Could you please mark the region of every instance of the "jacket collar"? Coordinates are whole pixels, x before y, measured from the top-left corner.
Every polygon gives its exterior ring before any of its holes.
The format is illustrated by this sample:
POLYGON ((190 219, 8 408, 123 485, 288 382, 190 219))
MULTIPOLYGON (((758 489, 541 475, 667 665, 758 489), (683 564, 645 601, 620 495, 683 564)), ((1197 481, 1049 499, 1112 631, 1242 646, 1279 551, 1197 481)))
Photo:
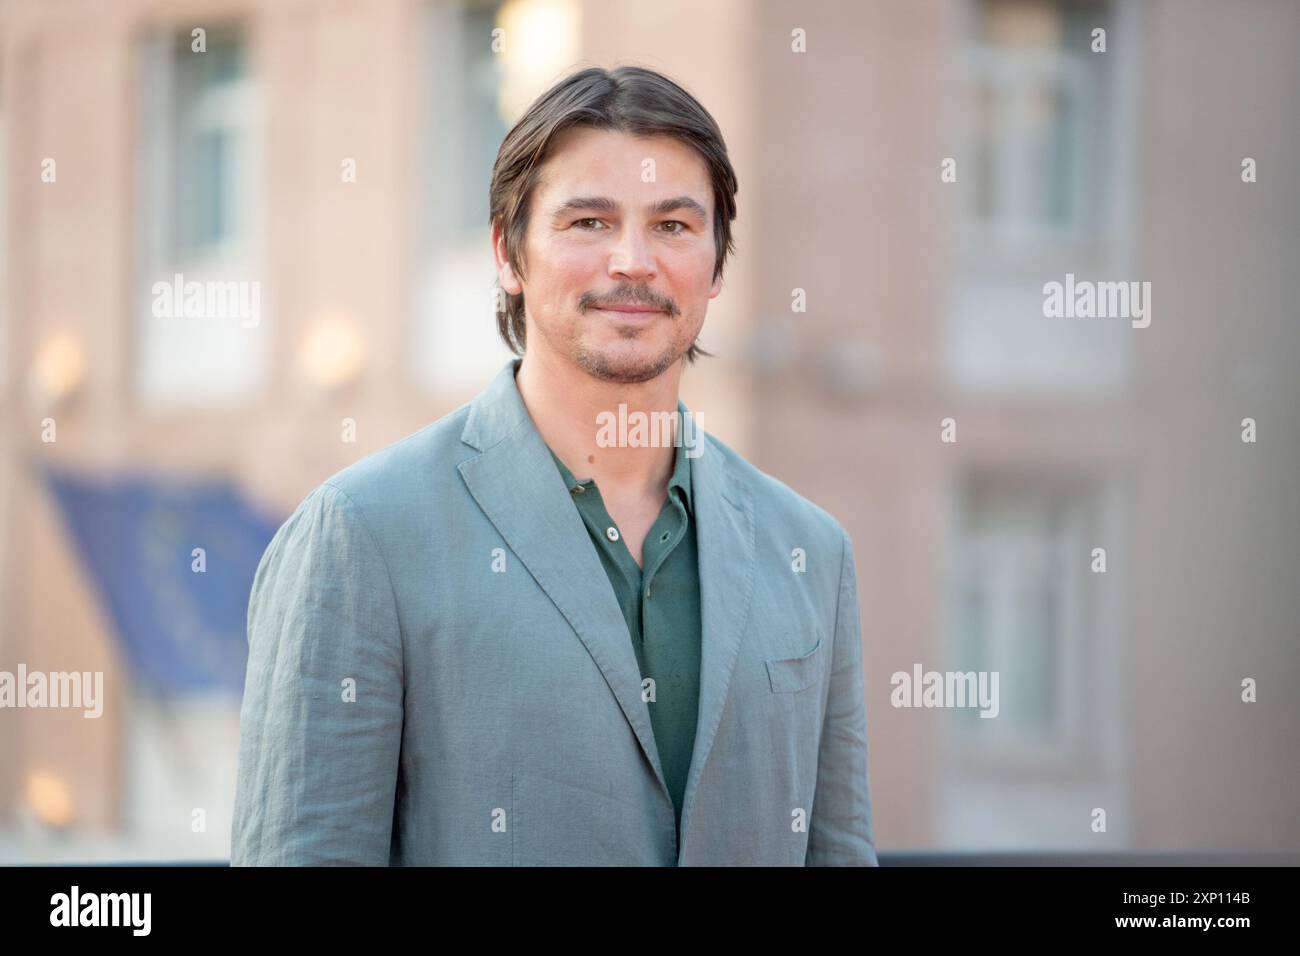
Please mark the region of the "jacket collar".
MULTIPOLYGON (((601 586, 608 580, 584 525, 521 398, 514 376, 522 360, 509 360, 486 388, 472 401, 461 440, 481 453, 457 466, 467 487, 488 519, 573 628, 603 674, 656 775, 665 798, 669 799, 646 703, 641 700, 641 677, 622 614, 611 587, 601 586)), ((701 676, 697 730, 684 798, 679 852, 685 844, 696 790, 720 723, 755 584, 755 526, 751 490, 727 460, 727 453, 704 431, 698 433, 701 453, 691 461, 692 509, 696 527, 701 599, 701 676)), ((688 415, 689 409, 679 400, 678 412, 688 415)))

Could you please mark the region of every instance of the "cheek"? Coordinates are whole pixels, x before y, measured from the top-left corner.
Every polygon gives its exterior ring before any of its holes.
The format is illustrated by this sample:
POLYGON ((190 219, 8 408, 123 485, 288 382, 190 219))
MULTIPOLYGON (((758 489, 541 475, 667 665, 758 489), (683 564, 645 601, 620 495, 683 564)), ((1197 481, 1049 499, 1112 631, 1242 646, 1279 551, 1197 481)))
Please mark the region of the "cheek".
POLYGON ((583 237, 558 237, 548 244, 543 253, 548 268, 555 274, 557 282, 577 281, 594 275, 602 275, 609 255, 599 242, 588 240, 584 241, 583 237))
POLYGON ((524 283, 524 293, 534 318, 545 321, 547 315, 561 310, 564 306, 567 294, 565 267, 552 256, 548 256, 543 259, 539 258, 528 272, 528 278, 524 283))
POLYGON ((712 283, 714 256, 711 246, 702 246, 683 253, 675 262, 673 270, 678 282, 688 285, 692 291, 703 290, 706 294, 712 283))
POLYGON ((573 247, 565 248, 552 248, 545 260, 545 268, 539 271, 539 277, 545 276, 539 285, 546 297, 558 306, 571 307, 583 292, 600 290, 605 285, 603 281, 602 259, 591 251, 573 247))

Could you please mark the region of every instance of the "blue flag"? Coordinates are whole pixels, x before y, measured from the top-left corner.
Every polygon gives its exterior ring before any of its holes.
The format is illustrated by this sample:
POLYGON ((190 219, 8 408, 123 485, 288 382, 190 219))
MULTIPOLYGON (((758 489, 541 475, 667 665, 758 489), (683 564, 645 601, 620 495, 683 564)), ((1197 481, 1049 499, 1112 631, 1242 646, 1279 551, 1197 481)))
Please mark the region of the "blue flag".
POLYGON ((142 689, 158 694, 215 693, 242 696, 247 653, 246 623, 249 596, 256 568, 279 523, 256 511, 226 480, 137 476, 108 478, 75 474, 46 466, 43 471, 87 570, 103 598, 127 660, 142 689))

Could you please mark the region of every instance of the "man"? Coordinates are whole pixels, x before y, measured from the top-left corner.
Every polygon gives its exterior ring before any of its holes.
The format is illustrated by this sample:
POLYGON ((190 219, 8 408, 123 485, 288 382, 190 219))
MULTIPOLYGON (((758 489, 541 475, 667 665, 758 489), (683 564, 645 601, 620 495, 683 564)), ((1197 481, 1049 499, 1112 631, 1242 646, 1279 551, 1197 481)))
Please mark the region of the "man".
POLYGON ((695 427, 677 392, 684 361, 694 361, 708 300, 718 295, 735 212, 736 180, 715 121, 689 94, 657 72, 627 67, 577 72, 540 97, 503 141, 490 187, 492 238, 502 296, 497 325, 516 355, 472 403, 329 478, 303 501, 270 543, 253 583, 232 852, 233 864, 667 865, 874 865, 859 613, 852 546, 836 520, 695 427), (626 426, 649 420, 672 423, 671 440, 649 440, 665 431, 626 426))

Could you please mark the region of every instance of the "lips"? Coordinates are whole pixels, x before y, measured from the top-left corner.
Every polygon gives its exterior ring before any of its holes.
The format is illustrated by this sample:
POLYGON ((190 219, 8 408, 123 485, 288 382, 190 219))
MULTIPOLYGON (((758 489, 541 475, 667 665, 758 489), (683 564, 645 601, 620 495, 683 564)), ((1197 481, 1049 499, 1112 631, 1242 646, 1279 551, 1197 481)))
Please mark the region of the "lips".
POLYGON ((613 312, 623 314, 656 314, 662 312, 662 310, 649 306, 633 305, 626 305, 622 306, 602 307, 598 311, 613 312))

